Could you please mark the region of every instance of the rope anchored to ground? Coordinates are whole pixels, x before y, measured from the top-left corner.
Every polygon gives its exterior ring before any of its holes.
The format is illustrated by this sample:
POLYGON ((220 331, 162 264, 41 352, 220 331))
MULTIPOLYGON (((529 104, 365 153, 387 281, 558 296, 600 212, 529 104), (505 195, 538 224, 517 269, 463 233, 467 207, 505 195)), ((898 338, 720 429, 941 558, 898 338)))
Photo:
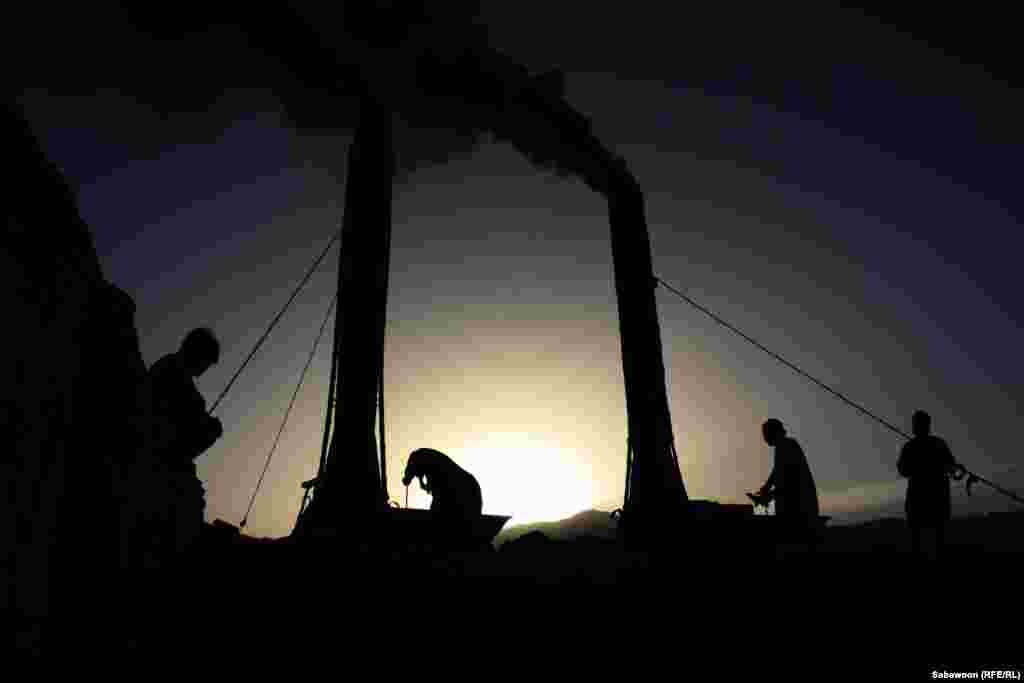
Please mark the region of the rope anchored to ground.
MULTIPOLYGON (((849 405, 907 440, 912 440, 911 436, 889 422, 855 402, 757 341, 704 306, 695 301, 659 277, 653 276, 655 287, 659 284, 685 302, 703 313, 780 362, 849 405)), ((958 462, 950 476, 955 481, 961 481, 966 477, 965 487, 967 494, 971 495, 971 487, 977 483, 983 483, 1003 495, 1019 503, 1024 504, 1024 500, 1016 494, 969 470, 958 462)))

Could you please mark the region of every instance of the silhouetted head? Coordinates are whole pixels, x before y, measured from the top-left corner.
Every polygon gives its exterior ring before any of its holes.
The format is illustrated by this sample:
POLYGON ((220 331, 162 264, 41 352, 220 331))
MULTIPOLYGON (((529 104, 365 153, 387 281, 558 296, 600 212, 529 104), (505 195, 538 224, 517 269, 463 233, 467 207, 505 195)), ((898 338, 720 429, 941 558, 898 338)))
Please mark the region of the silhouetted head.
POLYGON ((219 361, 220 345, 213 332, 207 327, 193 329, 185 338, 180 346, 180 353, 191 376, 198 377, 219 361))
POLYGON ((422 480, 423 476, 430 476, 436 469, 441 460, 445 458, 443 454, 433 449, 425 448, 414 450, 409 456, 402 481, 404 486, 408 486, 414 478, 421 477, 421 485, 425 490, 429 490, 422 480))
POLYGON ((786 434, 786 430, 780 420, 772 418, 765 421, 762 426, 762 431, 765 442, 770 446, 774 446, 786 434))
POLYGON ((926 411, 918 410, 912 415, 912 429, 915 436, 921 437, 929 435, 931 430, 931 417, 926 411))

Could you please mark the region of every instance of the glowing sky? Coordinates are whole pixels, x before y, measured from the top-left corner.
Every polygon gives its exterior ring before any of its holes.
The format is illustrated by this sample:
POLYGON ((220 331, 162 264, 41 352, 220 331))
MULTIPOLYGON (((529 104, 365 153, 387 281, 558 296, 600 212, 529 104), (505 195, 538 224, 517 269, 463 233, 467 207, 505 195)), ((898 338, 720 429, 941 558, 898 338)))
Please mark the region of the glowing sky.
MULTIPOLYGON (((634 73, 617 73, 593 46, 616 32, 608 16, 576 50, 557 50, 558 18, 526 46, 508 20, 499 34, 511 52, 568 66, 568 100, 593 119, 598 135, 629 162, 645 190, 655 272, 766 344, 907 430, 911 411, 926 408, 958 457, 979 471, 1020 483, 1014 453, 1024 377, 1017 351, 1024 346, 1018 295, 1019 211, 1002 173, 1020 153, 1019 137, 989 142, 995 101, 1019 107, 1009 89, 908 42, 905 50, 938 74, 957 72, 941 96, 907 90, 902 75, 880 78, 868 67, 834 71, 829 111, 818 111, 803 98, 799 72, 777 98, 757 89, 763 81, 701 76, 676 65, 665 45, 645 79, 644 54, 620 61, 634 73), (989 101, 967 96, 964 83, 984 83, 989 101)), ((385 365, 389 486, 393 500, 403 500, 399 480, 406 455, 417 446, 443 450, 479 477, 486 512, 514 515, 514 522, 561 518, 587 507, 613 508, 621 503, 625 463, 625 413, 605 203, 576 180, 558 180, 537 171, 507 146, 484 144, 468 157, 416 172, 396 187, 385 365)), ((199 323, 214 326, 223 341, 222 362, 198 382, 210 401, 218 394, 329 237, 340 215, 347 138, 298 139, 256 100, 216 139, 182 144, 190 123, 182 117, 163 120, 112 93, 66 99, 37 92, 24 101, 48 152, 77 186, 82 214, 94 231, 105 275, 135 297, 143 355, 149 364, 176 347, 183 333, 199 323), (132 149, 141 138, 161 151, 144 159, 132 149)), ((899 440, 666 293, 658 293, 668 386, 682 474, 691 497, 736 502, 764 481, 772 464, 758 428, 766 417, 782 418, 810 457, 826 513, 856 512, 900 502, 903 490, 894 469, 899 440)), ((210 519, 240 520, 333 291, 336 256, 331 255, 219 410, 226 436, 199 461, 210 519)), ((329 357, 321 347, 248 522, 251 534, 278 536, 290 531, 301 497, 299 483, 313 475, 319 453, 329 357)), ((430 499, 413 484, 408 503, 425 508, 430 499)))

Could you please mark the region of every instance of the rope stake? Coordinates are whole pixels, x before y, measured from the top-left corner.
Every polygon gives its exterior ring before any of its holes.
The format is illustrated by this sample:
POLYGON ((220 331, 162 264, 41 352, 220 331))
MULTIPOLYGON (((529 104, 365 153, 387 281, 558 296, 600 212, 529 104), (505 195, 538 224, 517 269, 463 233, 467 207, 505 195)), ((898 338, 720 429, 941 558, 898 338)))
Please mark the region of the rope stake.
POLYGON ((275 439, 269 452, 259 479, 249 502, 245 515, 240 524, 240 528, 245 528, 247 520, 270 463, 284 430, 298 394, 304 381, 305 377, 314 357, 329 319, 337 301, 336 295, 330 303, 308 358, 300 375, 299 380, 294 391, 275 439))

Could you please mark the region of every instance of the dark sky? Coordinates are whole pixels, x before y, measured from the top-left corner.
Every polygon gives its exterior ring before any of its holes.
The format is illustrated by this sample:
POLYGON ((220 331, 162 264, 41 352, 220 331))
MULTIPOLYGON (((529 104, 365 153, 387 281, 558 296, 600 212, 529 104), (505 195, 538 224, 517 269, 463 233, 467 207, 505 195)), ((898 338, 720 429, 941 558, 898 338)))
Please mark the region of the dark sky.
MULTIPOLYGON (((564 68, 569 102, 590 118, 601 140, 626 159, 645 191, 656 273, 765 344, 908 431, 910 412, 924 407, 963 462, 1014 487, 1024 484, 1015 450, 1024 379, 1016 351, 1024 346, 1019 298, 1021 93, 999 47, 1000 23, 949 15, 874 17, 848 11, 770 12, 737 6, 671 13, 656 3, 598 6, 574 15, 571 3, 485 3, 482 14, 495 46, 538 70, 564 68)), ((392 497, 402 495, 395 476, 410 449, 427 445, 450 453, 480 477, 488 510, 525 520, 622 502, 625 418, 605 204, 579 181, 536 170, 508 145, 486 142, 450 161, 415 171, 396 186, 386 362, 392 497)), ((261 90, 230 90, 213 115, 158 114, 115 87, 85 94, 54 87, 29 91, 22 101, 48 152, 77 187, 82 213, 93 229, 106 275, 135 297, 144 356, 152 364, 196 324, 212 324, 224 340, 223 362, 199 382, 212 401, 333 231, 342 207, 346 135, 298 135, 281 120, 274 98, 261 90)), ((684 479, 692 496, 734 502, 764 482, 771 462, 758 430, 765 417, 780 417, 807 450, 827 513, 847 515, 900 509, 903 487, 893 467, 900 440, 666 293, 658 294, 673 420, 684 479)), ((225 438, 201 460, 210 517, 239 521, 332 293, 334 254, 224 403, 225 438)), ((286 534, 318 454, 328 356, 319 353, 249 524, 253 533, 286 534)), ((959 495, 961 512, 995 504, 959 495)), ((425 506, 426 497, 412 491, 409 503, 425 506)))

